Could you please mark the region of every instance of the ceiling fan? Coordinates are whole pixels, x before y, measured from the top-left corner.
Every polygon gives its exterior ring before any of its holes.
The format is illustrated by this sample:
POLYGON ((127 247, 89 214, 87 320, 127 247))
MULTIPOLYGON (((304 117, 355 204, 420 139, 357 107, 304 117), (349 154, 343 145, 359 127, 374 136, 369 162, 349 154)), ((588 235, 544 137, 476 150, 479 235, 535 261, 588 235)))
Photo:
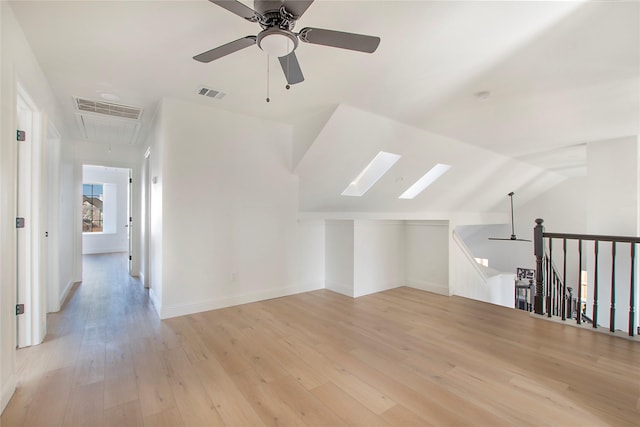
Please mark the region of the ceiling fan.
POLYGON ((304 28, 297 33, 293 32, 294 24, 305 12, 314 0, 254 0, 254 10, 237 0, 208 0, 213 3, 251 22, 257 23, 263 28, 256 36, 250 35, 202 53, 193 57, 196 61, 208 63, 255 44, 270 55, 278 57, 288 84, 296 84, 305 80, 295 53, 299 40, 306 43, 335 47, 368 53, 373 53, 381 42, 379 37, 308 27, 304 28))
POLYGON ((518 241, 531 242, 531 240, 517 238, 514 229, 514 221, 513 204, 513 200, 514 192, 510 192, 508 195, 510 198, 510 202, 511 224, 511 233, 510 237, 506 238, 501 238, 489 237, 489 240, 499 240, 514 241, 518 241))

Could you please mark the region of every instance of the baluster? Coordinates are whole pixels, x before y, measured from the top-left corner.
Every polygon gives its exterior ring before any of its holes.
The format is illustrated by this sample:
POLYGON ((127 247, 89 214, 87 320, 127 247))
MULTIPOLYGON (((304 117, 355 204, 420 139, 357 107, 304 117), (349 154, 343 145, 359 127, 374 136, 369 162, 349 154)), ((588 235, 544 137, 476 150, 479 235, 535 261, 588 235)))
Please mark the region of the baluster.
POLYGON ((580 325, 582 320, 582 306, 581 302, 582 292, 581 273, 582 269, 582 240, 579 240, 578 243, 579 260, 578 275, 578 281, 577 304, 577 324, 580 325))
POLYGON ((544 243, 543 232, 544 234, 543 220, 539 218, 535 220, 536 224, 534 228, 534 254, 536 258, 536 268, 535 277, 536 283, 534 301, 534 311, 536 314, 543 315, 544 311, 543 305, 544 297, 542 262, 544 254, 544 243))
POLYGON ((634 336, 635 320, 635 283, 635 243, 631 242, 631 255, 630 278, 630 293, 629 316, 629 336, 634 336))
POLYGON ((558 302, 558 297, 560 296, 560 292, 558 292, 558 275, 554 270, 553 275, 553 315, 556 316, 560 316, 560 312, 558 310, 559 305, 558 302))
POLYGON ((593 309, 593 328, 597 328, 598 312, 598 249, 599 241, 595 239, 594 244, 594 286, 593 309))
POLYGON ((562 320, 566 320, 567 316, 566 309, 566 281, 567 273, 566 275, 567 269, 567 249, 566 251, 567 240, 565 237, 563 240, 563 260, 562 291, 562 320))
POLYGON ((561 316, 561 288, 562 284, 556 272, 555 275, 555 294, 556 298, 555 305, 555 315, 557 316, 561 316))
POLYGON ((552 240, 553 239, 549 238, 549 255, 547 265, 547 269, 548 273, 547 278, 548 294, 547 298, 548 300, 548 309, 547 311, 548 317, 552 317, 553 307, 553 293, 554 277, 553 273, 552 252, 552 240))
POLYGON ((610 309, 610 331, 613 332, 615 331, 615 265, 616 247, 616 243, 614 240, 612 243, 612 255, 611 278, 611 295, 610 302, 611 300, 610 309))

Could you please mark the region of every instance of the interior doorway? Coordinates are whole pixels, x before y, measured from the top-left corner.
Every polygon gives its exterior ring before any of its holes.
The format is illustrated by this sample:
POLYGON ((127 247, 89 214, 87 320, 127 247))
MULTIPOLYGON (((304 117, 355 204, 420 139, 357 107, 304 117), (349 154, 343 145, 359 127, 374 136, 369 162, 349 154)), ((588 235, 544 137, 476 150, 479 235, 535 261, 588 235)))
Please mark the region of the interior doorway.
MULTIPOLYGON (((130 262, 132 257, 132 235, 131 231, 132 221, 132 177, 132 168, 85 164, 82 167, 82 255, 113 253, 128 253, 130 262)), ((129 263, 129 273, 131 274, 131 262, 129 263)))

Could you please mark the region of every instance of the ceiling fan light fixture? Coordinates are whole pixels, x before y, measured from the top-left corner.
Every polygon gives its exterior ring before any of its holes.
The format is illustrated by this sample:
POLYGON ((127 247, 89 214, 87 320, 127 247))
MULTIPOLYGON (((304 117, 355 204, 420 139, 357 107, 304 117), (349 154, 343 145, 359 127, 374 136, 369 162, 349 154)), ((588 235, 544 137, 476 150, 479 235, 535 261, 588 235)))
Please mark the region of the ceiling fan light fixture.
POLYGON ((257 43, 260 48, 270 56, 283 57, 288 55, 296 49, 298 42, 297 37, 291 32, 278 28, 270 28, 264 30, 257 35, 257 43))

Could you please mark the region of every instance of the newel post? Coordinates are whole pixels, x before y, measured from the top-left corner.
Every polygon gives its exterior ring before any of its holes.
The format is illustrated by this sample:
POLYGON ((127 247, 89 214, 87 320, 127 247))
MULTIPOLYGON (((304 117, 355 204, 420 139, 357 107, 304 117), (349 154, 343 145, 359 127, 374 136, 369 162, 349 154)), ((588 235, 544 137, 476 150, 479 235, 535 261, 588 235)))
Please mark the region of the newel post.
POLYGON ((534 254, 536 258, 535 288, 534 305, 534 311, 536 314, 543 315, 544 313, 543 303, 544 299, 543 284, 543 258, 544 254, 543 233, 544 232, 543 219, 539 218, 535 220, 536 224, 534 228, 534 254))

